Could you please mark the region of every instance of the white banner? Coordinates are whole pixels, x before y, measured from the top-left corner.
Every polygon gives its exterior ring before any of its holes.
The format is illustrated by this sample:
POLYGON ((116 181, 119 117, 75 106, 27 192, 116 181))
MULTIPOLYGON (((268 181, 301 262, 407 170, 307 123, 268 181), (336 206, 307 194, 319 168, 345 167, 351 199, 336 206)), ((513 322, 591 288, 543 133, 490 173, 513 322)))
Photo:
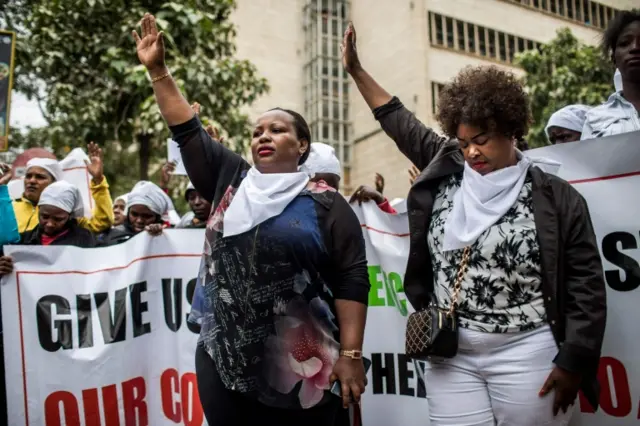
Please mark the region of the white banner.
MULTIPOLYGON (((2 287, 2 311, 10 425, 144 425, 205 425, 195 386, 194 350, 197 338, 186 322, 198 265, 202 230, 171 230, 159 237, 140 236, 125 244, 111 248, 84 250, 71 247, 6 247, 5 251, 16 259, 16 272, 4 279, 2 287)), ((572 421, 575 426, 636 425, 640 416, 640 370, 640 340, 634 337, 640 302, 640 225, 637 218, 640 207, 640 149, 639 133, 624 136, 549 147, 529 152, 531 156, 542 156, 563 162, 561 175, 572 182, 589 204, 603 258, 610 307, 600 372, 602 391, 599 410, 594 413, 582 398, 572 421)), ((419 378, 422 364, 409 361, 403 354, 406 316, 410 310, 402 289, 409 242, 406 214, 387 215, 371 204, 355 208, 365 233, 371 288, 364 354, 372 360, 368 388, 362 404, 364 426, 428 426, 428 409, 424 384, 419 378)))

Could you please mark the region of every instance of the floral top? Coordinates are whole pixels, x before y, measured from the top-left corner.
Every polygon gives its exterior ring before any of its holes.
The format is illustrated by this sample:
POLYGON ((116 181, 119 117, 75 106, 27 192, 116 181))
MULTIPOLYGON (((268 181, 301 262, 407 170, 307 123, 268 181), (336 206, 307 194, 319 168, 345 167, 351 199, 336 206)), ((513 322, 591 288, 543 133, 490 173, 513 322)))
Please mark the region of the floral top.
MULTIPOLYGON (((469 268, 462 284, 458 310, 461 326, 477 331, 503 333, 530 330, 546 324, 546 315, 543 301, 539 247, 533 213, 531 180, 527 178, 516 203, 499 221, 484 232, 472 246, 470 254, 469 268)), ((446 219, 452 208, 453 195, 460 187, 462 174, 454 174, 444 179, 438 188, 434 202, 433 213, 427 236, 434 273, 435 287, 439 302, 444 306, 449 306, 454 282, 459 269, 463 250, 442 252, 442 244, 446 219)))
POLYGON ((201 332, 199 342, 213 359, 220 377, 226 387, 256 399, 268 406, 293 409, 309 408, 336 398, 329 391, 329 378, 339 354, 339 332, 335 309, 335 299, 344 299, 367 303, 369 286, 364 238, 357 218, 345 199, 324 183, 311 183, 278 215, 241 234, 223 238, 223 217, 249 167, 247 162, 209 137, 198 119, 194 119, 171 129, 179 145, 186 170, 197 191, 212 203, 214 207, 206 227, 203 262, 199 277, 203 287, 204 302, 200 308, 201 332))

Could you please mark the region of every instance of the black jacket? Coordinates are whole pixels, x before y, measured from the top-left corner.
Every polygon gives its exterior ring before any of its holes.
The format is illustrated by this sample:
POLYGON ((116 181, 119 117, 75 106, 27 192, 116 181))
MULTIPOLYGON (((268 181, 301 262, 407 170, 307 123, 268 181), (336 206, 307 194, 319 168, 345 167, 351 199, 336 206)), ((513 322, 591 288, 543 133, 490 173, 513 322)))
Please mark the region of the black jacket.
MULTIPOLYGON (((606 323, 606 291, 601 260, 586 201, 569 183, 532 166, 529 172, 532 182, 532 192, 534 216, 541 256, 542 285, 546 314, 559 351, 553 362, 559 367, 582 374, 583 380, 582 390, 593 407, 598 407, 599 386, 596 377, 606 323)), ((390 102, 374 110, 374 114, 384 130, 396 143, 401 152, 422 171, 410 190, 407 200, 410 234, 410 251, 405 278, 405 294, 415 309, 423 308, 434 290, 433 277, 426 234, 429 228, 436 189, 444 177, 463 171, 464 159, 457 141, 441 137, 422 123, 394 97, 390 102)))
POLYGON ((107 246, 117 245, 126 242, 137 234, 126 221, 124 224, 114 227, 98 235, 97 239, 98 241, 98 245, 102 247, 107 246))
MULTIPOLYGON (((61 246, 74 246, 82 248, 94 248, 97 244, 96 240, 93 234, 88 230, 79 226, 75 219, 71 219, 67 226, 68 232, 53 241, 50 245, 61 246)), ((20 244, 27 245, 42 245, 41 242, 42 232, 40 226, 38 225, 30 231, 22 232, 20 244)))

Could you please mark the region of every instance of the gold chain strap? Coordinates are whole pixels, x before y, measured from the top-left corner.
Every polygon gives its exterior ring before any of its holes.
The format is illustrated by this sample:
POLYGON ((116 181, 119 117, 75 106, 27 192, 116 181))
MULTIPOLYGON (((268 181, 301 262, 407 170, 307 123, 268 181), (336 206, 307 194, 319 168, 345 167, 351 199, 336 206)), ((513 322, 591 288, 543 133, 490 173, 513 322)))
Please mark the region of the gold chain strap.
POLYGON ((454 286, 454 291, 451 300, 451 305, 447 314, 448 316, 452 316, 457 306, 458 301, 461 290, 461 286, 467 271, 468 267, 469 258, 470 252, 470 246, 466 246, 464 250, 458 273, 456 279, 454 286))

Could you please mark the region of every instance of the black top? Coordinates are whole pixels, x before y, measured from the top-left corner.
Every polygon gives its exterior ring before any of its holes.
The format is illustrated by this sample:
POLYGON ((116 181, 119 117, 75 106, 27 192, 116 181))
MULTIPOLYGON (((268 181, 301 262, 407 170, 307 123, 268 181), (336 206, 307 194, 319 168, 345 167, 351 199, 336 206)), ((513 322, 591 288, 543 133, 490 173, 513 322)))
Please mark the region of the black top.
MULTIPOLYGON (((560 350, 554 361, 557 366, 583 375, 583 392, 594 408, 598 406, 599 389, 596 377, 606 323, 606 289, 598 246, 586 201, 568 182, 532 166, 528 171, 532 184, 532 202, 540 254, 542 287, 546 317, 560 350)), ((435 194, 441 181, 463 171, 464 158, 457 141, 440 136, 420 122, 395 96, 390 102, 374 110, 374 114, 385 132, 394 140, 400 150, 422 173, 415 181, 407 197, 410 234, 410 251, 405 278, 405 294, 414 308, 421 309, 426 305, 434 288, 433 271, 429 260, 431 256, 427 242, 427 233, 432 217, 435 194)))
POLYGON ((210 138, 195 116, 187 123, 172 127, 173 139, 179 143, 187 172, 197 191, 213 204, 213 213, 206 227, 203 269, 200 274, 205 299, 200 343, 213 359, 224 385, 271 406, 296 409, 308 408, 335 398, 328 392, 329 377, 339 352, 339 325, 336 319, 335 299, 345 299, 367 304, 369 285, 364 241, 358 218, 343 197, 323 183, 311 184, 278 215, 239 235, 223 238, 223 217, 250 165, 241 157, 210 138))
MULTIPOLYGON (((79 226, 75 219, 71 219, 68 223, 67 227, 67 232, 52 241, 50 245, 55 246, 74 246, 82 248, 93 248, 97 246, 97 242, 93 234, 88 230, 79 226)), ((27 245, 42 245, 41 241, 42 233, 40 225, 37 225, 34 229, 25 232, 21 234, 21 239, 20 244, 27 245)))

